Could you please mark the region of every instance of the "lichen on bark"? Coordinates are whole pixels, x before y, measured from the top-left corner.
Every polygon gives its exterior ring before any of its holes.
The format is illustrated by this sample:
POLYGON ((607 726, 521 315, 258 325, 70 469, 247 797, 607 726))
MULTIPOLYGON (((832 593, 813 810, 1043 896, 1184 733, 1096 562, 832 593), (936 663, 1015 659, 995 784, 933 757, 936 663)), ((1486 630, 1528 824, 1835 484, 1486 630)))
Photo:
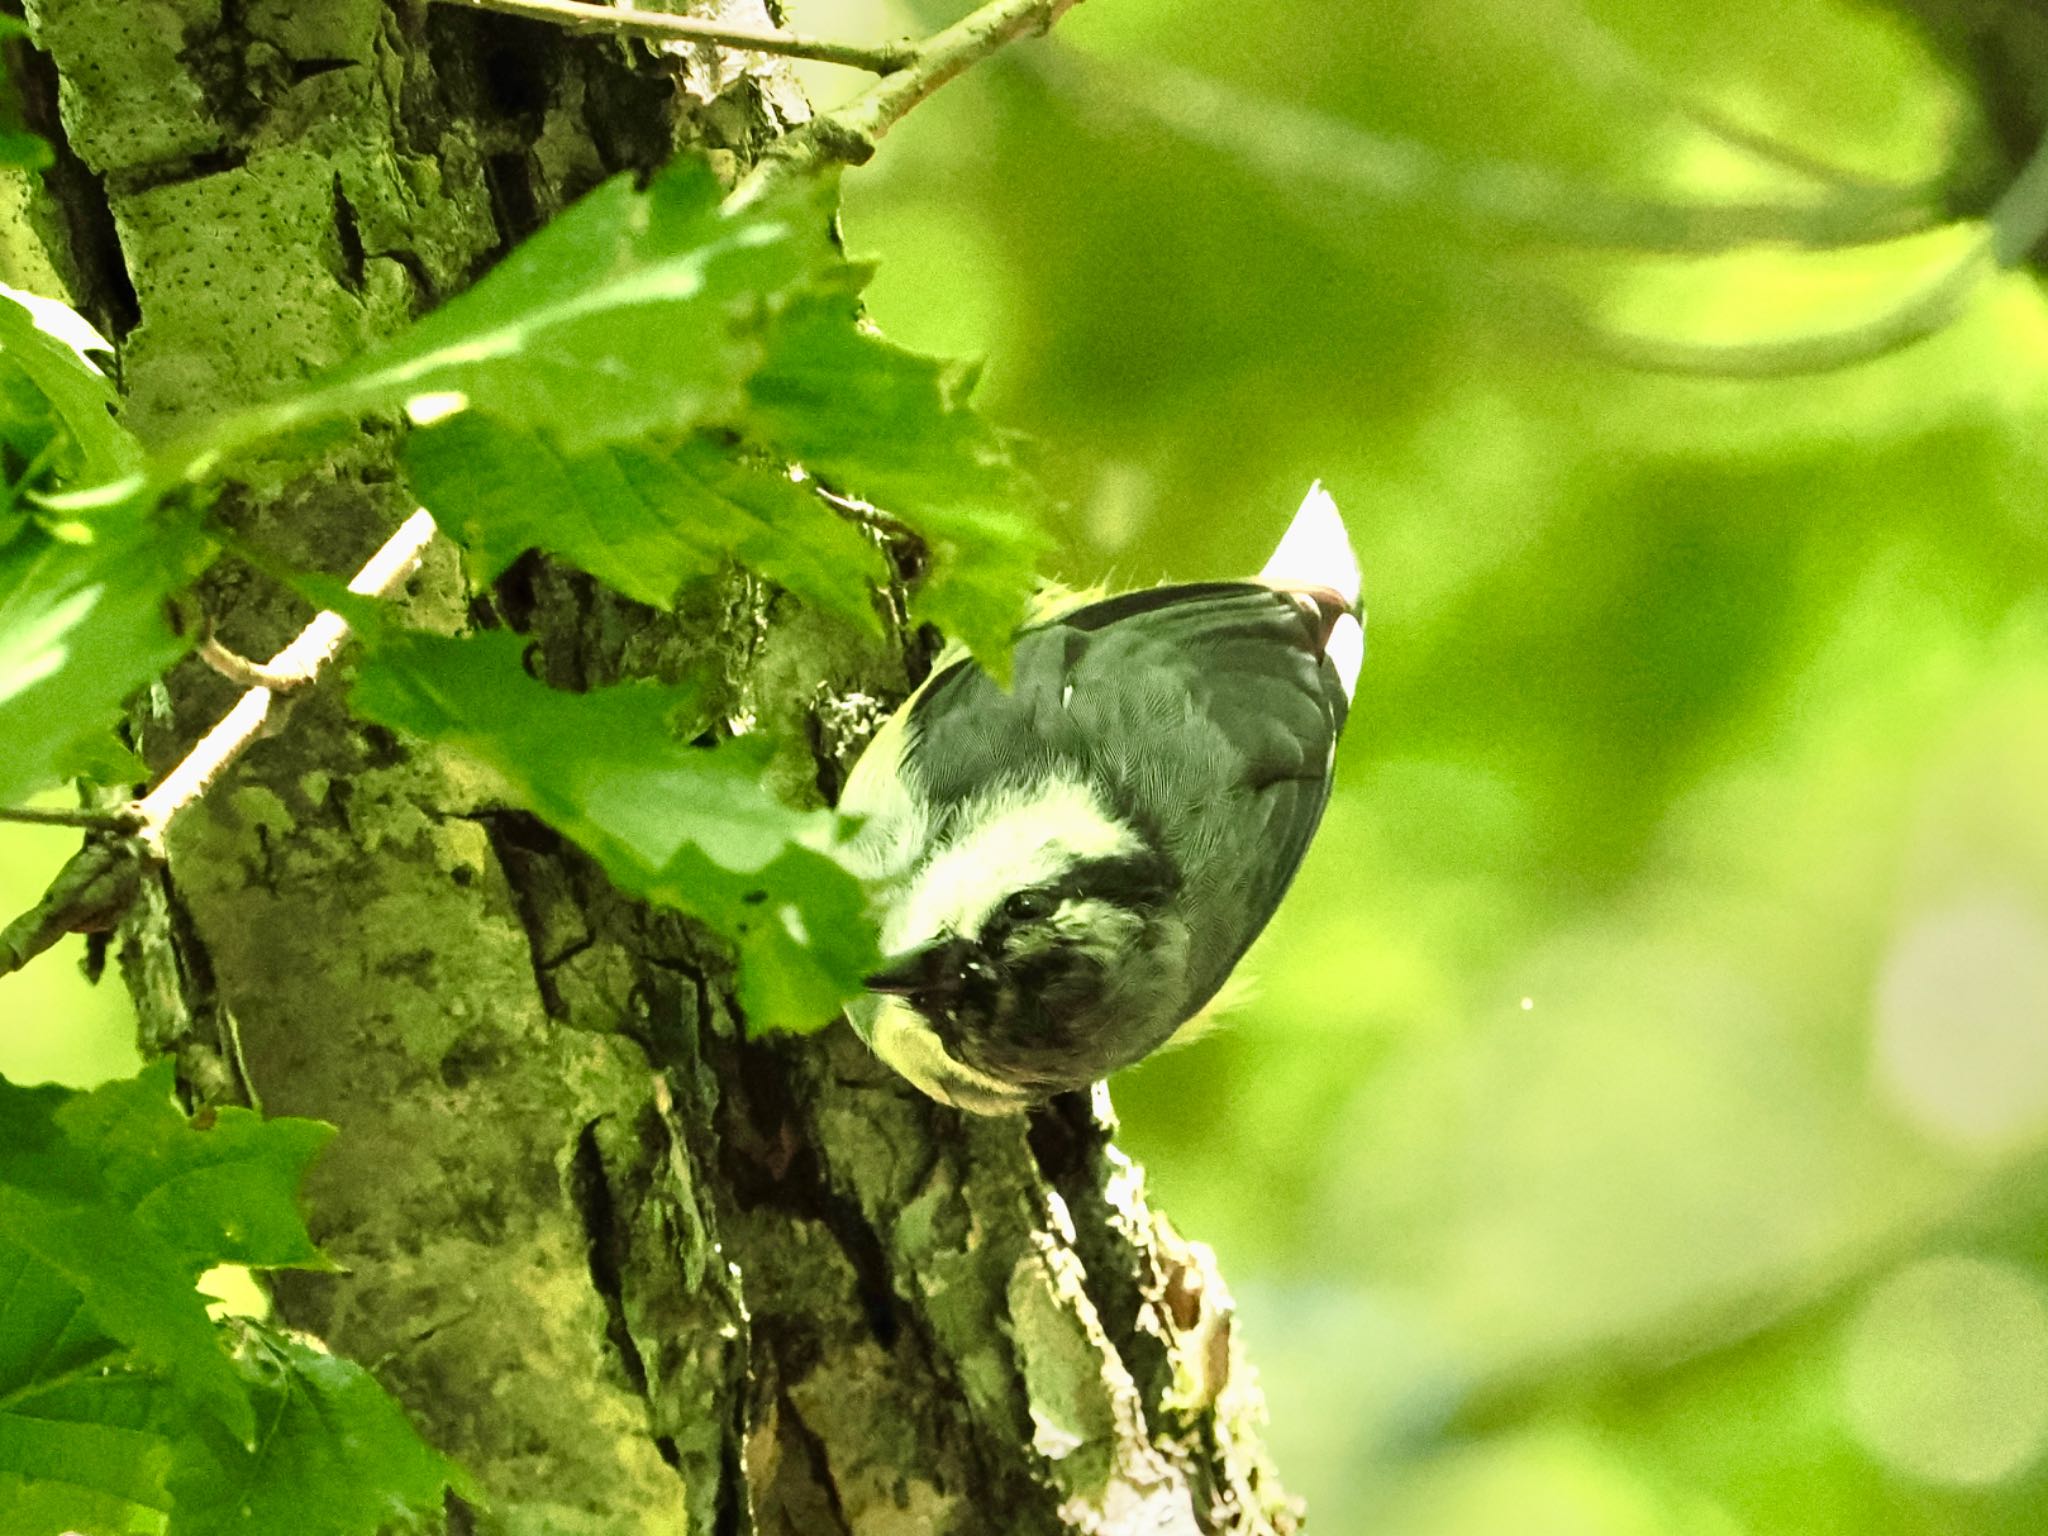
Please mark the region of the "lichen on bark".
MULTIPOLYGON (((150 1044, 177 1051, 190 1092, 334 1121, 342 1132, 309 1181, 312 1227, 342 1269, 279 1280, 281 1314, 377 1371, 432 1441, 469 1465, 489 1503, 450 1506, 449 1529, 511 1533, 1286 1532, 1296 1519, 1258 1449, 1255 1397, 1211 1262, 1149 1210, 1101 1115, 1077 1100, 1027 1120, 975 1121, 921 1100, 877 1065, 843 1026, 808 1040, 749 1040, 724 952, 682 917, 622 899, 578 849, 497 803, 453 755, 353 721, 329 686, 308 697, 173 829, 168 875, 149 889, 122 937, 124 964, 150 1044)), ((38 126, 61 146, 49 197, 4 224, 12 266, 57 276, 118 344, 127 423, 159 442, 391 335, 603 177, 695 148, 736 173, 807 112, 785 73, 759 60, 697 48, 661 50, 400 0, 30 0, 38 126)), ((735 571, 662 614, 616 598, 582 575, 528 556, 489 593, 471 594, 445 548, 431 556, 401 601, 407 621, 440 630, 507 623, 534 637, 540 675, 568 687, 717 660, 723 718, 746 717, 785 744, 777 784, 799 795, 835 781, 850 737, 819 726, 824 702, 900 697, 919 658, 915 635, 874 642, 735 571)), ((216 514, 272 559, 347 572, 410 510, 387 423, 278 448, 224 492, 216 514)), ((201 601, 227 645, 265 655, 306 619, 301 599, 232 559, 207 578, 201 601)), ((227 705, 227 684, 187 663, 137 713, 146 756, 161 770, 227 705)))

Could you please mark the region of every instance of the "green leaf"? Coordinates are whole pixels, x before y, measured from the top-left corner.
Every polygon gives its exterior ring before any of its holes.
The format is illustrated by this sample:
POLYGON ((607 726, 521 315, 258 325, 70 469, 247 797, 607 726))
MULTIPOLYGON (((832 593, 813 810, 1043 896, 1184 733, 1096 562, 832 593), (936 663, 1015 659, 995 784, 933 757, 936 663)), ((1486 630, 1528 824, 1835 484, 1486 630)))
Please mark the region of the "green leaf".
POLYGON ((92 1149, 102 1181, 115 1200, 172 1247, 195 1273, 227 1262, 258 1268, 331 1268, 307 1231, 296 1198, 308 1164, 336 1133, 330 1124, 303 1118, 266 1118, 241 1107, 222 1106, 190 1120, 173 1099, 173 1065, 166 1059, 145 1068, 136 1078, 111 1082, 66 1104, 56 1117, 74 1142, 92 1149))
POLYGON ((193 463, 326 416, 405 407, 418 425, 407 459, 420 497, 470 552, 473 572, 488 577, 528 548, 546 549, 649 604, 670 602, 680 581, 732 558, 812 603, 873 629, 869 586, 885 573, 873 547, 783 476, 748 459, 754 446, 873 501, 926 540, 933 562, 913 612, 961 637, 987 665, 1003 670, 1039 546, 1019 512, 1033 497, 998 435, 966 405, 972 372, 891 345, 862 326, 857 303, 865 271, 846 262, 830 239, 833 186, 829 180, 728 213, 717 182, 703 166, 681 161, 640 191, 623 177, 601 186, 544 228, 469 292, 429 315, 391 346, 345 365, 290 397, 223 425, 215 440, 186 450, 193 463), (749 447, 727 453, 705 429, 736 433, 749 447))
POLYGON ((24 1249, 0 1239, 0 1507, 14 1518, 0 1530, 156 1530, 167 1507, 168 1444, 150 1428, 162 1386, 128 1368, 123 1350, 92 1323, 77 1290, 24 1249))
POLYGON ((112 416, 117 397, 109 380, 87 354, 112 350, 83 317, 60 303, 0 284, 0 370, 20 376, 48 403, 56 424, 69 438, 69 446, 50 465, 59 480, 70 483, 115 481, 137 470, 144 459, 140 445, 112 416))
MULTIPOLYGON (((52 163, 53 157, 49 144, 39 136, 21 128, 21 112, 18 82, 0 80, 0 164, 23 167, 30 170, 42 170, 52 163)), ((0 39, 29 37, 29 30, 20 17, 0 16, 0 39)))
POLYGON ((182 655, 187 643, 171 631, 165 599, 196 576, 213 553, 208 541, 191 529, 124 505, 96 515, 82 527, 90 542, 58 538, 36 523, 23 523, 0 548, 0 742, 0 803, 12 803, 59 781, 79 757, 79 739, 111 729, 125 699, 182 655))
POLYGON ((54 161, 53 152, 48 142, 39 135, 16 129, 0 129, 0 164, 38 171, 48 168, 54 161))
POLYGON ((415 490, 442 528, 466 547, 473 580, 490 581, 527 549, 539 548, 565 559, 640 602, 665 607, 685 579, 714 573, 733 561, 746 566, 814 605, 880 634, 872 591, 887 575, 879 550, 807 487, 770 468, 747 462, 707 436, 693 436, 672 449, 630 444, 567 457, 546 431, 521 429, 472 412, 411 434, 406 464, 415 490))
POLYGON ((761 324, 771 299, 831 258, 829 185, 726 213, 720 186, 704 164, 680 160, 639 191, 627 175, 605 183, 548 224, 470 290, 425 317, 391 345, 350 363, 244 423, 263 434, 312 417, 405 407, 420 421, 471 408, 526 428, 547 428, 569 454, 668 428, 683 428, 730 411, 762 351, 761 324))
POLYGON ((173 1100, 169 1061, 90 1092, 0 1084, 0 1531, 178 1533, 302 1531, 368 1536, 439 1508, 443 1485, 469 1486, 456 1468, 421 1443, 398 1408, 362 1370, 297 1342, 233 1324, 239 1346, 231 1355, 192 1282, 200 1270, 225 1261, 271 1267, 323 1263, 297 1212, 295 1193, 309 1159, 332 1133, 325 1125, 225 1109, 187 1118, 173 1100))
MULTIPOLYGON (((204 1302, 177 1255, 143 1225, 103 1201, 34 1193, 10 1183, 0 1185, 0 1245, 11 1244, 78 1294, 80 1304, 107 1336, 133 1348, 138 1359, 164 1374, 194 1406, 240 1436, 253 1433, 255 1422, 245 1395, 217 1344, 204 1302)), ((8 1167, 10 1180, 24 1170, 8 1167)))
POLYGON ((182 1393, 240 1435, 254 1430, 249 1404, 218 1344, 195 1278, 217 1262, 306 1267, 323 1263, 298 1214, 294 1193, 309 1159, 332 1131, 303 1120, 262 1121, 249 1112, 229 1108, 189 1121, 172 1099, 172 1067, 167 1060, 86 1094, 58 1088, 23 1089, 0 1080, 0 1265, 12 1263, 18 1280, 0 1317, 0 1400, 125 1345, 182 1393))
POLYGON ((257 1411, 260 1430, 250 1446, 202 1422, 177 1442, 169 1482, 173 1503, 168 1536, 269 1536, 288 1531, 303 1536, 374 1536, 381 1531, 415 1528, 442 1510, 445 1487, 474 1498, 475 1490, 459 1467, 423 1443, 397 1404, 363 1368, 268 1329, 250 1327, 235 1362, 257 1411))
POLYGON ((171 1501, 166 1484, 172 1448, 157 1426, 173 1400, 160 1381, 131 1367, 113 1343, 82 1323, 77 1296, 21 1250, 0 1243, 0 1430, 0 1528, 11 1533, 80 1531, 153 1533, 161 1530, 171 1501))
POLYGON ((577 695, 550 690, 522 671, 523 639, 500 631, 460 640, 393 631, 377 639, 362 665, 352 700, 370 718, 460 750, 495 771, 507 796, 590 850, 622 888, 691 913, 736 945, 741 962, 740 1003, 756 1028, 812 1029, 830 1021, 840 1003, 857 993, 876 960, 863 887, 838 857, 842 823, 828 812, 797 811, 781 803, 762 782, 768 759, 765 743, 745 738, 704 749, 678 740, 676 719, 697 720, 701 708, 690 691, 637 682, 577 695))
POLYGON ((149 517, 133 475, 142 462, 141 449, 111 415, 115 393, 87 354, 107 347, 82 318, 61 304, 0 285, 0 445, 11 483, 8 503, 0 506, 0 736, 10 747, 0 768, 0 802, 15 800, 90 767, 120 770, 109 740, 123 700, 180 655, 184 645, 169 631, 163 599, 201 570, 211 551, 202 539, 173 520, 149 517), (126 497, 101 495, 102 507, 85 514, 52 511, 52 488, 79 481, 130 488, 126 497), (31 499, 43 508, 34 518, 23 509, 31 499))
POLYGON ((1031 586, 1040 540, 1017 510, 1031 502, 1030 488, 997 433, 965 403, 974 383, 973 371, 897 347, 860 323, 850 267, 841 286, 794 303, 777 323, 770 359, 750 381, 745 430, 839 487, 871 502, 921 535, 931 551, 931 567, 913 601, 913 615, 959 637, 990 670, 1006 675, 1010 643, 1031 586))

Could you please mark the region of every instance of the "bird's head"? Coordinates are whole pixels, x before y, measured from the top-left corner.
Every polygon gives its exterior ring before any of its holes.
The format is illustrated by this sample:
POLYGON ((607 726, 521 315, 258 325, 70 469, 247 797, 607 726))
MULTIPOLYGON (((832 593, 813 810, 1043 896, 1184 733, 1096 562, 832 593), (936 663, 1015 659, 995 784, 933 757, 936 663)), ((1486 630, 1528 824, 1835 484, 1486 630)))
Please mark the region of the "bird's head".
POLYGON ((1174 907, 1181 880, 1170 859, 1135 831, 1105 815, 1080 787, 1052 783, 983 808, 980 820, 916 875, 889 931, 897 949, 866 984, 880 998, 870 1033, 876 1051, 932 1096, 978 1112, 1006 1112, 1091 1083, 1152 1048, 1183 1012, 1189 929, 1174 907))

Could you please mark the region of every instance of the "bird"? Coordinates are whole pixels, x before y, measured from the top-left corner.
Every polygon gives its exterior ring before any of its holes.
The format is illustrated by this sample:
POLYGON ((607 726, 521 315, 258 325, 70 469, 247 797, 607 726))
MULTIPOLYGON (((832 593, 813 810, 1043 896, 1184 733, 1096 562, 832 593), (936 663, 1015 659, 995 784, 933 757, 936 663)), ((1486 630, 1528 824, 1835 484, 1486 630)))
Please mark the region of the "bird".
POLYGON ((932 1099, 978 1115, 1013 1114, 1090 1085, 1159 1048, 1215 998, 1278 907, 1315 833, 1331 790, 1336 747, 1351 706, 1366 647, 1360 569, 1336 503, 1317 481, 1256 578, 1161 585, 1080 603, 1020 631, 1007 688, 968 656, 943 654, 921 686, 880 727, 847 776, 838 809, 858 821, 849 860, 876 893, 882 961, 847 1014, 875 1054, 932 1099))

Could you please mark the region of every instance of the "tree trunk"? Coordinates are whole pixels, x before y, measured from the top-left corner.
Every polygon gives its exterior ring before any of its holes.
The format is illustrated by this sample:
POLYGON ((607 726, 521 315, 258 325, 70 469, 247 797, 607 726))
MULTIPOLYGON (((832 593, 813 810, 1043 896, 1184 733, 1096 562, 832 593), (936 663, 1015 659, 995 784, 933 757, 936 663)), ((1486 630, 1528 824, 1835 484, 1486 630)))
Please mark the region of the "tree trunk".
MULTIPOLYGON (((147 1048, 175 1050, 192 1093, 335 1122, 342 1133, 309 1182, 313 1228, 341 1271, 283 1276, 275 1298, 285 1320, 374 1369, 433 1442, 469 1466, 489 1502, 450 1505, 449 1529, 501 1532, 1265 1532, 1295 1528, 1255 1437, 1259 1407, 1209 1255, 1173 1235, 1086 1101, 1000 1122, 967 1119, 922 1100, 874 1063, 842 1024, 813 1039, 750 1041, 735 1009, 728 958, 685 919, 620 898, 582 855, 528 817, 494 808, 454 757, 351 720, 331 685, 308 697, 173 829, 169 865, 121 936, 147 1048)), ((389 336, 601 178, 696 146, 736 169, 807 109, 777 68, 701 48, 678 54, 405 0, 28 0, 38 53, 15 44, 12 63, 60 162, 7 231, 8 271, 53 274, 118 343, 127 423, 151 443, 389 336)), ((403 598, 408 620, 437 629, 506 621, 533 635, 544 676, 571 687, 720 660, 726 717, 751 716, 806 753, 791 782, 832 783, 839 700, 903 693, 911 642, 884 651, 739 574, 670 614, 637 607, 532 556, 474 601, 441 547, 403 598)), ((411 508, 385 424, 254 467, 217 510, 251 548, 319 570, 350 571, 411 508)), ((232 559, 207 579, 202 602, 228 646, 267 655, 306 619, 302 602, 232 559)), ((161 772, 231 701, 230 685, 190 661, 151 694, 141 734, 161 772)), ((757 0, 733 0, 728 15, 763 22, 757 0)))

